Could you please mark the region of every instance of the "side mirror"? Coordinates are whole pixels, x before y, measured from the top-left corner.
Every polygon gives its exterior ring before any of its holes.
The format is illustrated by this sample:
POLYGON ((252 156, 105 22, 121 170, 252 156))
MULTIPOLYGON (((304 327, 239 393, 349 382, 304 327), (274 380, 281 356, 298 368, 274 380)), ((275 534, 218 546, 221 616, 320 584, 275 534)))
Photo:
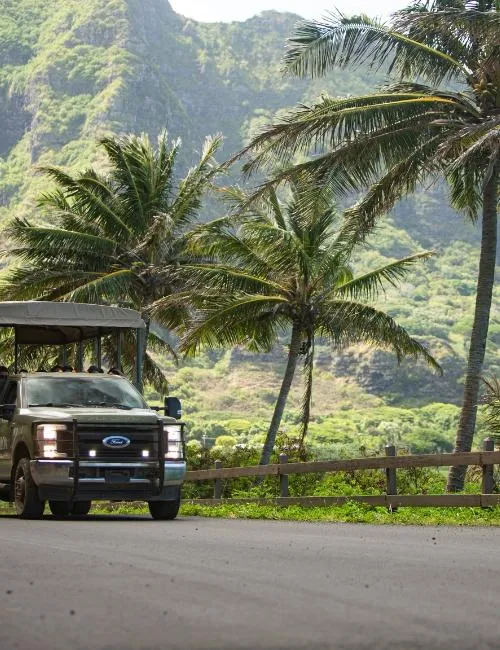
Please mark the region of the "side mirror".
POLYGON ((176 397, 166 397, 164 403, 165 411, 165 415, 172 417, 176 419, 181 419, 182 415, 182 410, 181 401, 176 397))
POLYGON ((6 420, 11 420, 13 417, 16 408, 15 404, 3 404, 5 405, 0 405, 0 418, 6 420))

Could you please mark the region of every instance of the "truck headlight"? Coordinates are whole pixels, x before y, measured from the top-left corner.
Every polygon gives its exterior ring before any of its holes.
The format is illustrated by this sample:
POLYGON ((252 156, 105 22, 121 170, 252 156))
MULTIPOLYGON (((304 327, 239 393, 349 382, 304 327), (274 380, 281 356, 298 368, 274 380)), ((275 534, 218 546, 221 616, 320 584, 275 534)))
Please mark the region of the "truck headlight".
POLYGON ((165 458, 171 460, 183 459, 183 424, 175 424, 164 424, 163 428, 164 442, 165 458))
POLYGON ((38 456, 45 458, 66 458, 73 455, 73 436, 72 429, 67 424, 59 423, 44 423, 36 426, 36 439, 38 450, 38 456))
POLYGON ((52 423, 48 424, 42 424, 37 426, 37 438, 48 441, 56 441, 57 437, 58 431, 66 431, 67 428, 65 424, 55 424, 52 423))

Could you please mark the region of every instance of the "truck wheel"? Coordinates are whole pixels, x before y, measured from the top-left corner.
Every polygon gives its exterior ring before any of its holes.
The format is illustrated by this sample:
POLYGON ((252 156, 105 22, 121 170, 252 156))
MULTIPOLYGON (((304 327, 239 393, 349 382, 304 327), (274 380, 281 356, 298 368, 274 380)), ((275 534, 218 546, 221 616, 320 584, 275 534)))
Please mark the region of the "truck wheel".
POLYGON ((177 500, 163 501, 154 501, 148 502, 148 504, 151 516, 156 520, 172 520, 176 518, 180 507, 180 492, 177 500))
POLYGON ((89 513, 92 504, 91 501, 78 501, 74 502, 71 510, 71 514, 75 516, 85 516, 89 513))
POLYGON ((29 458, 21 458, 16 467, 14 481, 14 496, 16 511, 20 517, 28 519, 40 519, 43 514, 45 506, 45 502, 39 499, 38 488, 33 479, 31 474, 29 458))
POLYGON ((69 516, 70 512, 70 506, 69 502, 63 501, 57 501, 49 500, 49 507, 53 515, 57 518, 65 518, 69 516))

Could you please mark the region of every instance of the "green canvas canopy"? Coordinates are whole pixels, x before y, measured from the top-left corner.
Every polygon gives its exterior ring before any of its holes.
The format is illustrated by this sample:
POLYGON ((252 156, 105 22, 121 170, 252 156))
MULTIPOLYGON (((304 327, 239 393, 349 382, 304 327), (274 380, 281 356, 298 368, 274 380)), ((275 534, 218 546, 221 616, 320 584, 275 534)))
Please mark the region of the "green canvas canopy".
POLYGON ((0 302, 0 327, 14 327, 16 334, 16 344, 61 345, 83 341, 102 336, 121 329, 144 329, 145 325, 139 313, 130 309, 91 304, 60 302, 25 301, 27 302, 0 302))

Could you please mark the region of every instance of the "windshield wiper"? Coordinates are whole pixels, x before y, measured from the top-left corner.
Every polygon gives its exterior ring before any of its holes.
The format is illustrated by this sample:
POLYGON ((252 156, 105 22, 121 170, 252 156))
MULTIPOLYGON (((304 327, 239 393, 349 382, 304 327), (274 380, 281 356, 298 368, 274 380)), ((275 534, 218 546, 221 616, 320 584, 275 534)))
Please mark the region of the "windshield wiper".
POLYGON ((94 403, 90 403, 90 402, 84 405, 84 406, 97 408, 100 407, 108 407, 126 410, 131 410, 133 407, 124 404, 112 402, 102 401, 104 402, 94 403))
POLYGON ((111 402, 88 403, 84 404, 60 403, 55 403, 49 402, 47 403, 43 403, 29 404, 28 407, 31 408, 39 407, 62 408, 86 408, 91 407, 95 408, 104 407, 110 407, 125 410, 132 410, 133 407, 124 404, 111 402))
POLYGON ((46 403, 34 404, 29 404, 28 406, 29 408, 40 407, 63 408, 77 408, 82 406, 81 404, 63 403, 55 403, 50 402, 46 403))
POLYGON ((111 402, 103 402, 99 405, 103 406, 107 406, 120 409, 127 410, 131 410, 133 407, 124 404, 111 402))

